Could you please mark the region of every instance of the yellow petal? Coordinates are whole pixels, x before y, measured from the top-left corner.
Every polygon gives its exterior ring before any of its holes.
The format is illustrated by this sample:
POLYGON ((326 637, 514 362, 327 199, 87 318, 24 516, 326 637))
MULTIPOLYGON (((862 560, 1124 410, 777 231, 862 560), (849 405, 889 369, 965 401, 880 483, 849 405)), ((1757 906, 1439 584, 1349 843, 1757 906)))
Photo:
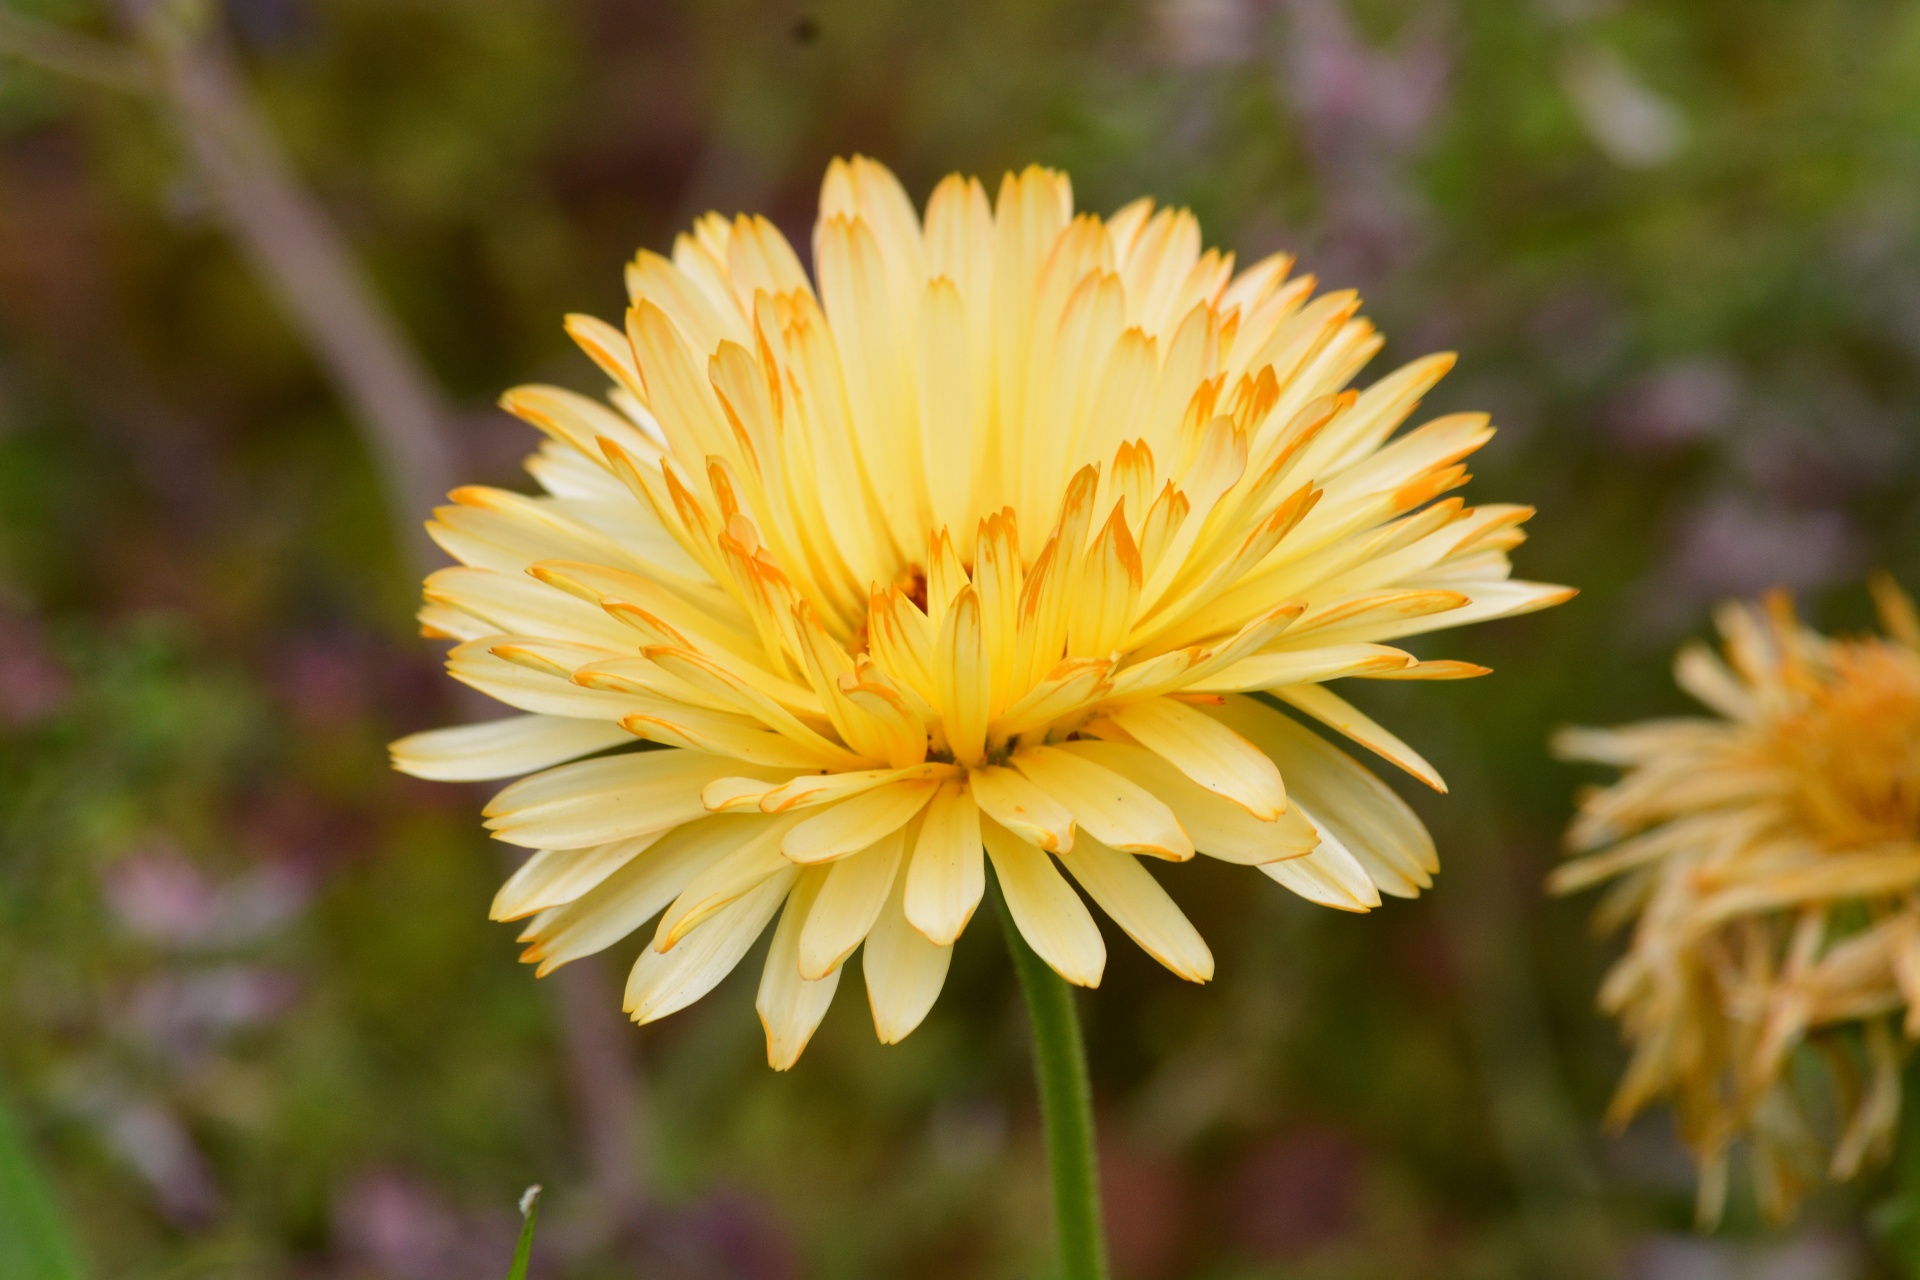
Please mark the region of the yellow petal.
POLYGON ((778 785, 761 779, 735 776, 719 778, 702 789, 702 805, 711 812, 738 812, 759 811, 761 798, 778 785))
POLYGON ((444 781, 473 781, 513 776, 541 769, 633 740, 627 732, 608 721, 537 715, 528 715, 414 734, 394 742, 390 748, 395 769, 413 776, 444 781))
POLYGON ((1200 786, 1239 804, 1261 821, 1274 821, 1286 807, 1286 796, 1280 773, 1270 758, 1222 723, 1187 705, 1163 696, 1112 710, 1108 716, 1145 747, 1163 757, 1200 786))
POLYGON ((991 679, 977 594, 968 586, 955 597, 942 622, 935 654, 935 689, 950 748, 956 762, 970 766, 982 759, 991 706, 991 679))
POLYGON ((829 874, 826 869, 803 869, 791 890, 767 954, 755 1003, 766 1035, 769 1066, 782 1072, 793 1066, 825 1014, 839 983, 840 970, 836 965, 812 980, 802 974, 799 955, 806 929, 811 925, 829 874))
POLYGON ((1108 521, 1088 551, 1068 618, 1068 652, 1075 655, 1099 657, 1115 651, 1128 634, 1141 593, 1143 571, 1140 556, 1127 526, 1122 505, 1116 504, 1108 521))
POLYGON ((1301 856, 1315 847, 1319 837, 1314 828, 1290 808, 1273 821, 1261 822, 1242 807, 1198 786, 1163 758, 1137 745, 1103 741, 1083 740, 1061 744, 1060 750, 1086 758, 1135 782, 1170 807, 1199 852, 1221 860, 1252 865, 1301 856))
POLYGON ((799 864, 814 864, 843 857, 869 847, 906 824, 923 808, 941 784, 936 779, 916 779, 891 783, 862 793, 807 818, 787 833, 782 849, 786 857, 799 864))
POLYGON ((707 919, 769 878, 782 873, 788 865, 780 852, 780 841, 797 819, 789 817, 765 819, 749 837, 697 873, 662 915, 652 944, 655 950, 668 951, 707 919))
POLYGON ((614 384, 642 403, 646 400, 646 389, 633 353, 631 344, 622 332, 596 317, 578 313, 570 313, 564 318, 563 329, 614 384))
POLYGON ((883 1044, 899 1043, 921 1023, 939 994, 950 964, 952 946, 932 943, 907 921, 902 904, 908 876, 904 867, 896 876, 887 900, 866 939, 862 962, 876 1034, 883 1044))
POLYGON ((1230 695, 1210 713, 1264 750, 1276 761, 1288 783, 1292 800, 1311 807, 1316 828, 1332 831, 1382 889, 1400 896, 1412 896, 1429 885, 1439 863, 1431 837, 1406 803, 1379 779, 1338 748, 1281 713, 1248 698, 1230 695))
POLYGON ((1075 829, 1074 817, 1066 807, 1019 772, 1003 766, 986 766, 970 771, 970 786, 979 810, 1021 837, 1052 852, 1072 847, 1075 829))
POLYGON ((733 297, 711 295, 674 262, 648 250, 641 250, 626 268, 626 282, 631 302, 650 301, 664 311, 695 351, 709 354, 724 340, 743 341, 747 337, 742 316, 733 297))
POLYGON ((645 648, 645 656, 663 669, 691 686, 732 703, 732 709, 751 716, 831 766, 841 768, 858 766, 860 758, 798 719, 790 710, 718 661, 690 649, 673 646, 656 645, 645 648))
POLYGON ((983 823, 983 841, 1015 925, 1035 952, 1071 984, 1098 987, 1106 959, 1105 945, 1092 916, 1043 851, 991 820, 983 823))
POLYGON ((596 645, 615 652, 631 649, 632 637, 618 622, 590 604, 520 574, 504 574, 490 570, 456 567, 439 570, 427 578, 423 593, 429 601, 456 609, 492 624, 495 633, 535 637, 596 645))
POLYGON ((1203 939, 1154 877, 1132 856, 1113 849, 1084 835, 1060 860, 1087 893, 1140 946, 1169 969, 1189 981, 1204 982, 1212 977, 1215 963, 1203 939))
POLYGON ((567 765, 532 776, 505 789, 487 806, 488 824, 498 839, 532 848, 580 848, 664 829, 706 815, 699 794, 706 784, 722 776, 755 772, 736 761, 694 752, 667 750, 637 752, 567 765))
POLYGON ((669 747, 679 747, 715 757, 761 767, 794 770, 816 769, 833 762, 814 750, 780 734, 755 727, 745 718, 672 703, 661 702, 623 717, 620 723, 631 734, 669 747))
POLYGON ((528 944, 520 959, 538 963, 541 976, 572 960, 599 951, 627 936, 661 911, 702 870, 753 838, 766 818, 719 817, 689 823, 668 832, 589 891, 567 904, 536 913, 520 939, 528 944))
POLYGON ((889 686, 870 664, 864 670, 876 679, 858 682, 853 676, 842 676, 839 681, 839 691, 850 705, 865 716, 884 745, 883 756, 895 769, 919 765, 925 760, 929 746, 929 736, 921 716, 908 703, 909 694, 889 686))
POLYGON ((1382 669, 1357 671, 1350 673, 1358 678, 1394 681, 1434 681, 1468 679, 1492 674, 1492 668, 1457 660, 1435 659, 1414 662, 1402 667, 1386 667, 1382 669))
POLYGON ((1383 677, 1406 671, 1413 663, 1412 656, 1401 650, 1370 644, 1344 644, 1285 652, 1255 654, 1184 686, 1190 692, 1240 692, 1275 689, 1283 686, 1321 682, 1350 676, 1383 677))
MULTIPOLYGON (((629 422, 599 402, 558 387, 538 385, 513 388, 501 397, 501 407, 575 450, 576 454, 603 471, 607 465, 599 440, 610 437, 634 456, 653 462, 660 454, 661 448, 629 422)), ((628 347, 623 339, 614 338, 622 348, 628 347)), ((624 358, 631 364, 630 349, 624 358)), ((637 368, 632 371, 637 383, 637 368)))
POLYGON ((1259 870, 1300 896, 1322 905, 1353 912, 1366 912, 1380 903, 1376 887, 1349 851, 1331 841, 1323 841, 1322 845, 1304 857, 1262 864, 1259 870))
POLYGON ((918 332, 919 318, 908 310, 919 298, 912 288, 895 289, 888 277, 892 272, 871 225, 863 216, 834 215, 817 226, 816 261, 821 296, 845 370, 848 401, 859 446, 858 456, 897 548, 915 548, 931 520, 920 453, 921 428, 918 419, 918 390, 902 376, 912 365, 907 341, 918 332))
POLYGON ((1144 788, 1086 758, 1051 746, 1026 747, 1015 753, 1011 762, 1022 774, 1072 814, 1074 823, 1105 843, 1121 849, 1182 861, 1193 856, 1194 846, 1171 810, 1144 788))
POLYGON ((906 830, 902 828, 881 839, 875 846, 830 864, 819 895, 814 901, 799 941, 798 966, 801 977, 817 981, 836 969, 865 939, 892 888, 905 846, 906 830))
POLYGON ((1009 513, 996 513, 981 524, 972 569, 972 582, 977 594, 981 620, 982 645, 987 656, 990 682, 990 716, 997 714, 1009 700, 1014 678, 1013 668, 1017 654, 1017 632, 1022 572, 1014 523, 1009 513))
POLYGON ((1437 771, 1409 746, 1342 698, 1319 685, 1301 685, 1276 689, 1275 695, 1378 754, 1443 794, 1448 789, 1437 771))
POLYGON ((704 927, 695 931, 682 945, 664 953, 645 947, 629 976, 623 1006, 636 1023, 645 1024, 682 1009, 701 998, 731 972, 762 932, 788 893, 800 870, 789 867, 709 919, 704 927))
POLYGON ((663 831, 582 849, 536 851, 497 892, 490 909, 489 918, 498 921, 512 921, 530 916, 548 908, 568 904, 590 891, 666 835, 663 831))
POLYGON ((920 414, 925 427, 923 464, 934 526, 956 529, 968 528, 976 447, 975 430, 979 414, 974 400, 989 395, 988 388, 975 382, 966 304, 959 288, 950 278, 937 278, 928 282, 922 312, 922 351, 920 359, 920 414))
POLYGON ((1065 660, 1010 707, 991 727, 996 736, 1009 739, 1043 727, 1099 700, 1112 689, 1106 677, 1114 665, 1108 658, 1078 658, 1065 660))
POLYGON ((968 778, 945 781, 927 808, 904 880, 903 908, 911 925, 937 946, 949 946, 966 927, 981 898, 985 886, 979 812, 968 778))
POLYGON ((671 447, 671 453, 690 476, 703 474, 708 456, 718 456, 734 462, 738 458, 738 449, 709 380, 701 373, 710 350, 700 351, 701 364, 698 368, 684 337, 667 313, 650 300, 643 299, 627 313, 627 333, 645 381, 648 401, 671 447))
MULTIPOLYGON (((710 710, 736 712, 737 703, 732 699, 692 686, 646 657, 597 658, 571 671, 571 682, 583 688, 627 695, 629 712, 643 709, 662 700, 710 710)), ((528 666, 546 656, 540 651, 548 646, 494 645, 494 651, 501 656, 528 666)))
POLYGON ((894 782, 950 778, 958 772, 955 766, 936 762, 899 769, 875 769, 801 776, 760 793, 759 806, 764 812, 773 813, 834 803, 894 782))

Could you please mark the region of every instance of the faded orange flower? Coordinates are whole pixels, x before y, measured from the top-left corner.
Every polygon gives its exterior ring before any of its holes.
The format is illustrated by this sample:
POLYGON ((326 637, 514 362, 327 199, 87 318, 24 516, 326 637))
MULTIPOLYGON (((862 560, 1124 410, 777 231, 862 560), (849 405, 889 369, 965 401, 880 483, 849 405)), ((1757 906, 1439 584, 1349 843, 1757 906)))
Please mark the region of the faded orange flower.
POLYGON ((1889 1150, 1899 1109, 1902 1039, 1920 1035, 1920 629, 1912 603, 1889 579, 1874 583, 1885 636, 1830 640, 1798 622, 1786 596, 1775 593, 1759 608, 1728 604, 1718 615, 1726 659, 1695 645, 1678 655, 1676 680, 1718 716, 1564 731, 1555 742, 1562 756, 1621 767, 1621 780, 1584 798, 1568 839, 1580 856, 1552 877, 1560 893, 1615 880, 1596 917, 1601 926, 1634 925, 1630 945, 1603 985, 1600 1004, 1618 1017, 1635 1051, 1610 1113, 1619 1124, 1656 1099, 1669 1099, 1701 1171, 1700 1214, 1715 1221, 1724 1206, 1730 1152, 1746 1143, 1763 1207, 1777 1219, 1790 1214, 1813 1176, 1849 1177, 1889 1150))

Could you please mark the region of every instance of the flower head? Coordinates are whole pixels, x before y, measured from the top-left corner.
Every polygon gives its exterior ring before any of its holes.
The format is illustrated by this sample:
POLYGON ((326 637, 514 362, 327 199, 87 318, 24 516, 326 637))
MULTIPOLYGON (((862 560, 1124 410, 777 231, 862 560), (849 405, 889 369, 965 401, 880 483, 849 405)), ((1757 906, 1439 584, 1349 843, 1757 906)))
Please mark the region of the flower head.
POLYGON ((1716 1220, 1724 1203, 1729 1148, 1748 1142, 1762 1204, 1776 1218, 1790 1213, 1822 1155, 1832 1177, 1847 1178, 1889 1147, 1899 1106, 1899 1037, 1920 1035, 1920 627, 1909 599, 1885 580, 1874 584, 1887 637, 1831 640, 1799 624, 1785 595, 1771 596, 1761 608, 1727 605, 1717 618, 1725 643, 1725 662, 1701 645, 1683 650, 1676 663, 1677 683, 1719 717, 1651 721, 1615 729, 1565 731, 1555 744, 1563 756, 1621 767, 1621 781, 1585 797, 1568 838, 1581 857, 1559 870, 1552 883, 1560 892, 1617 879, 1598 914, 1604 926, 1634 921, 1631 944, 1602 987, 1601 1006, 1619 1017, 1635 1051, 1611 1110, 1621 1124, 1657 1097, 1673 1100, 1682 1136, 1701 1166, 1701 1218, 1716 1220), (1794 1070, 1792 1060, 1803 1045, 1825 1072, 1794 1070))
POLYGON ((1444 500, 1491 431, 1483 414, 1444 416, 1388 442, 1452 358, 1418 360, 1357 394, 1344 388, 1382 343, 1349 292, 1320 296, 1277 255, 1244 270, 1202 243, 1192 215, 1138 201, 1106 220, 1074 212, 1066 176, 1036 167, 1004 180, 994 204, 976 179, 946 178, 920 217, 884 167, 858 158, 829 167, 814 237, 815 280, 765 218, 705 216, 666 258, 644 251, 629 265, 625 331, 576 315, 568 329, 614 384, 609 405, 551 387, 517 388, 503 403, 550 437, 528 464, 545 496, 463 488, 429 528, 460 565, 427 580, 426 632, 454 640, 451 674, 527 715, 403 739, 396 763, 421 776, 469 779, 523 775, 485 810, 497 838, 537 851, 495 900, 496 919, 525 919, 526 958, 548 971, 661 918, 626 987, 627 1010, 644 1022, 688 1005, 718 982, 778 915, 757 1001, 776 1068, 796 1060, 857 947, 879 1037, 896 1042, 925 1017, 993 866, 1013 918, 1039 955, 1073 983, 1097 985, 1106 959, 1100 929, 1061 869, 1134 940, 1183 978, 1211 977, 1209 949, 1141 860, 1181 863, 1198 853, 1251 866, 1311 900, 1356 912, 1430 884, 1432 843, 1404 803, 1347 755, 1248 692, 1263 689, 1437 787, 1440 779, 1410 748, 1325 687, 1338 676, 1447 680, 1483 671, 1460 661, 1420 661, 1383 641, 1554 604, 1565 590, 1507 580, 1527 509, 1444 500))

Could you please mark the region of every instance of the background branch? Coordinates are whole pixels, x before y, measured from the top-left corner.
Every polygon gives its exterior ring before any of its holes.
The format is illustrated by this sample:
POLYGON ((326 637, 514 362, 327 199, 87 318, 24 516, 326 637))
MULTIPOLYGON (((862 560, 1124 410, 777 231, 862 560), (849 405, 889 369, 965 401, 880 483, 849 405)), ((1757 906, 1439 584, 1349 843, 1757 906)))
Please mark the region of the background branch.
POLYGON ((300 182, 246 86, 224 39, 199 9, 155 0, 127 0, 127 19, 151 58, 163 107, 213 188, 219 206, 238 242, 318 360, 359 424, 384 486, 399 545, 414 568, 423 572, 439 561, 420 524, 455 483, 457 450, 451 432, 452 413, 441 392, 374 293, 330 217, 300 182))

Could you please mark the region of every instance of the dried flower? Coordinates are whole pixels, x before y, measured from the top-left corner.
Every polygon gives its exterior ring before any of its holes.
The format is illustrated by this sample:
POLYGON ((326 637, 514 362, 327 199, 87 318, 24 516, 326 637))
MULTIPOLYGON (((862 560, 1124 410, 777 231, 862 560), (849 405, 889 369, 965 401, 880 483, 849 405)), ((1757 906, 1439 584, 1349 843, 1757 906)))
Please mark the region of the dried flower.
POLYGON ((1775 592, 1759 608, 1727 604, 1718 615, 1726 661, 1698 644, 1680 652, 1676 682, 1719 716, 1564 731, 1555 742, 1561 756, 1622 767, 1618 783, 1585 797, 1568 838, 1580 856, 1552 877, 1560 893, 1616 879, 1596 918, 1606 928, 1634 921, 1632 942, 1603 985, 1600 1005, 1619 1018, 1635 1052, 1611 1108, 1618 1125, 1657 1098, 1673 1100, 1681 1134, 1701 1169, 1700 1215, 1716 1221, 1724 1205, 1730 1147, 1747 1142, 1763 1209, 1776 1218, 1789 1215, 1820 1163, 1842 1180, 1888 1151, 1898 1114, 1901 1039, 1920 1033, 1920 631, 1912 603, 1888 579, 1873 584, 1886 636, 1831 640, 1797 622, 1787 596, 1775 592))

